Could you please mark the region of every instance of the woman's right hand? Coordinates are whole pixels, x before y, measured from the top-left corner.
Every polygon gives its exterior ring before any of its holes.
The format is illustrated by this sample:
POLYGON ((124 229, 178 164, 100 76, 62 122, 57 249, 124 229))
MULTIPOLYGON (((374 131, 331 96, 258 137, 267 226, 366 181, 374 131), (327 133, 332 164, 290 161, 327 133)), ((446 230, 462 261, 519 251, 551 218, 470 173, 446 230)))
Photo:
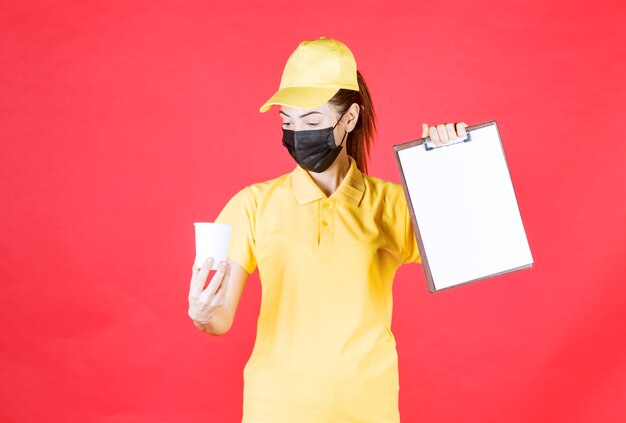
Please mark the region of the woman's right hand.
POLYGON ((189 303, 188 315, 195 322, 205 325, 209 323, 218 310, 224 303, 224 299, 227 285, 230 274, 230 264, 226 261, 221 261, 208 286, 204 288, 209 273, 213 264, 214 259, 210 256, 199 268, 194 265, 192 268, 192 274, 188 299, 189 303))

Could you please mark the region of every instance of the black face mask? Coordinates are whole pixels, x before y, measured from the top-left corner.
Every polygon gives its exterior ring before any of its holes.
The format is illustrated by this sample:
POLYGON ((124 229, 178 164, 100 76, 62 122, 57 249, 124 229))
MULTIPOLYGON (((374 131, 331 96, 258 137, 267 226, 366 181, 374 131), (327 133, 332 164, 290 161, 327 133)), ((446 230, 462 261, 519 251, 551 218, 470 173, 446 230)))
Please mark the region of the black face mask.
POLYGON ((335 160, 342 148, 342 145, 347 133, 343 137, 340 145, 336 146, 333 130, 341 120, 342 115, 337 123, 331 128, 298 131, 288 130, 283 128, 283 135, 282 142, 296 162, 304 169, 315 172, 322 172, 329 168, 335 160))

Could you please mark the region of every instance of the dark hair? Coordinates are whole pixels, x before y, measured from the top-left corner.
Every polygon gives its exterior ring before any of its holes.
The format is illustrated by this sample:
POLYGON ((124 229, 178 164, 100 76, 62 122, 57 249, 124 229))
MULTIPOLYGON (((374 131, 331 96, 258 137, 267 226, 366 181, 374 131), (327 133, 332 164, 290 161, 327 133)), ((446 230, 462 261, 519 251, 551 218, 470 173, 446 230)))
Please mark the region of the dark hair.
POLYGON ((346 142, 347 146, 347 154, 354 158, 359 169, 362 173, 367 174, 367 162, 376 131, 376 117, 369 91, 361 74, 357 69, 357 79, 359 87, 359 91, 344 89, 340 89, 329 101, 341 116, 353 103, 357 103, 360 107, 359 115, 356 126, 349 134, 346 142))

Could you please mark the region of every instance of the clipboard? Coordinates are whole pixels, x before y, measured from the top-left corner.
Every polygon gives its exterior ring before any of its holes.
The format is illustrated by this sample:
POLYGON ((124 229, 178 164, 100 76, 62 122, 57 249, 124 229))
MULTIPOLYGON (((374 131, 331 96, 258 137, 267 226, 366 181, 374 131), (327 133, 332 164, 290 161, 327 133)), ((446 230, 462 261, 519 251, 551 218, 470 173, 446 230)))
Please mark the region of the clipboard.
POLYGON ((436 147, 429 137, 422 138, 393 146, 427 283, 430 293, 532 267, 533 260, 521 217, 517 200, 496 122, 492 121, 466 127, 466 136, 436 147))

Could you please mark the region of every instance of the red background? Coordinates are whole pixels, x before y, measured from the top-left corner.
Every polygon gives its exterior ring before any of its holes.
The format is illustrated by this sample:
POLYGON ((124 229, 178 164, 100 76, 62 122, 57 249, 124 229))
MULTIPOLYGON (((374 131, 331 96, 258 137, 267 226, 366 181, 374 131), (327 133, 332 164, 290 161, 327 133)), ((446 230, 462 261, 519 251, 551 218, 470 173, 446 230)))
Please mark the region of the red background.
POLYGON ((263 115, 257 109, 277 89, 285 61, 301 40, 328 36, 349 45, 370 88, 379 117, 379 135, 372 153, 370 174, 399 183, 392 145, 421 137, 421 123, 497 121, 535 263, 533 268, 429 295, 421 265, 402 266, 394 283, 394 324, 400 363, 400 409, 403 422, 626 422, 626 144, 623 140, 626 90, 625 35, 622 2, 555 1, 389 2, 360 0, 336 2, 261 2, 143 1, 114 6, 94 1, 2 2, 1 17, 0 95, 2 148, 0 228, 0 421, 156 422, 237 422, 241 419, 242 371, 253 345, 261 292, 257 272, 250 278, 231 332, 220 338, 199 333, 187 315, 187 295, 194 252, 193 221, 211 221, 237 189, 291 171, 295 164, 280 142, 280 120, 275 109, 263 115))

